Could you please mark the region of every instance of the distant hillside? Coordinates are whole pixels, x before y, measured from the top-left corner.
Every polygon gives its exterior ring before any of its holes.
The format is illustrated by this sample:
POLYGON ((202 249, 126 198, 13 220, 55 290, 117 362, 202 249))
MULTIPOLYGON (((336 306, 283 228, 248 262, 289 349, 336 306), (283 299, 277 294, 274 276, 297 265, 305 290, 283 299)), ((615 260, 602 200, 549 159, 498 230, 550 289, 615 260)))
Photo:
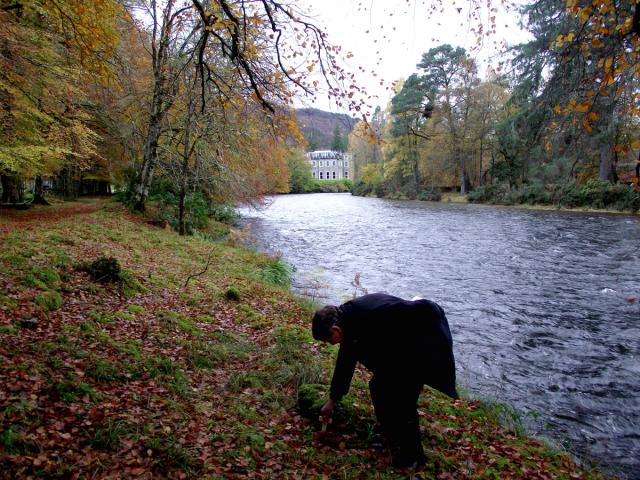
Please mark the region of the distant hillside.
POLYGON ((302 133, 309 144, 309 150, 330 149, 332 144, 334 130, 337 124, 339 126, 343 137, 347 137, 358 120, 346 114, 333 113, 313 108, 305 108, 303 109, 297 109, 296 113, 302 133))

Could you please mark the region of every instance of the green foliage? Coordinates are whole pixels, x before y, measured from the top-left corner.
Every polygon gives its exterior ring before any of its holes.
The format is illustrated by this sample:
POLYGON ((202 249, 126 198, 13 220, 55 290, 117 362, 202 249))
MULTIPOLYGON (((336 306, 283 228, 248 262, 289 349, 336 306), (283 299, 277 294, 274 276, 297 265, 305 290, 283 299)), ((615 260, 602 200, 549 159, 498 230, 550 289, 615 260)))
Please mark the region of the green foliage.
POLYGON ((342 135, 342 131, 339 125, 336 125, 333 132, 332 144, 331 145, 331 150, 342 152, 346 152, 348 149, 348 137, 342 135))
POLYGON ((303 384, 299 387, 296 407, 299 413, 310 420, 317 421, 321 409, 328 398, 329 387, 327 385, 317 384, 303 384))
POLYGON ((85 374, 99 382, 109 382, 117 380, 122 375, 117 365, 112 362, 112 361, 98 357, 93 357, 85 369, 85 374))
POLYGON ((306 156, 299 150, 294 150, 288 155, 287 159, 289 175, 289 189, 291 193, 306 193, 311 191, 314 187, 314 181, 312 177, 312 170, 311 165, 306 156))
POLYGON ((90 444, 94 447, 101 450, 117 450, 121 447, 121 438, 134 435, 137 431, 137 427, 120 421, 109 420, 97 427, 93 438, 90 444))
POLYGON ((120 280, 121 267, 119 262, 116 258, 110 257, 99 257, 86 266, 85 270, 90 274, 95 281, 102 282, 116 282, 120 280))
POLYGON ((509 205, 516 204, 537 204, 571 208, 582 208, 611 209, 634 212, 640 210, 640 194, 631 186, 623 184, 612 184, 596 180, 591 180, 582 185, 574 182, 561 185, 551 185, 545 186, 540 183, 526 184, 518 188, 511 188, 506 184, 496 184, 484 185, 473 190, 468 197, 469 201, 481 203, 492 203, 509 205))
POLYGON ((238 311, 242 314, 238 321, 240 323, 247 323, 253 328, 257 330, 265 328, 271 326, 272 322, 262 314, 254 309, 250 306, 245 304, 238 305, 238 311))
POLYGON ((442 192, 440 188, 436 187, 432 187, 427 189, 423 189, 417 194, 417 199, 423 201, 440 201, 442 197, 442 192))
POLYGON ((130 297, 135 295, 139 293, 143 293, 147 291, 147 290, 137 279, 132 273, 127 270, 122 270, 119 275, 120 282, 123 293, 126 297, 130 297))
POLYGON ((63 381, 55 384, 55 389, 60 398, 67 403, 73 403, 80 397, 87 396, 93 400, 99 397, 98 395, 91 385, 84 382, 76 383, 72 381, 63 381))
POLYGON ((240 215, 236 209, 231 205, 219 203, 210 203, 208 211, 208 215, 209 219, 222 223, 229 225, 233 225, 236 224, 240 217, 240 215))
POLYGON ((0 325, 0 334, 11 335, 18 333, 18 329, 15 326, 11 325, 0 325))
POLYGON ((197 340, 186 343, 187 353, 186 357, 187 365, 194 369, 209 368, 214 368, 224 363, 230 357, 229 352, 225 345, 220 343, 208 341, 197 340))
POLYGON ((9 427, 8 429, 0 433, 0 441, 6 452, 17 454, 28 454, 37 451, 37 446, 20 432, 9 427))
MULTIPOLYGON (((185 225, 186 233, 191 235, 198 231, 206 231, 210 220, 231 225, 237 222, 239 215, 233 206, 223 203, 215 203, 208 200, 202 192, 189 192, 185 198, 185 225)), ((165 183, 157 183, 155 189, 155 193, 150 199, 158 203, 160 210, 158 217, 160 221, 169 223, 174 230, 179 231, 179 196, 172 185, 165 183)))
POLYGON ((120 311, 116 312, 115 317, 121 320, 126 321, 133 321, 135 320, 135 316, 131 314, 127 313, 123 311, 120 311))
POLYGON ((46 311, 52 311, 61 308, 62 304, 62 299, 61 295, 57 292, 52 290, 48 290, 36 296, 34 300, 35 303, 46 311))
POLYGON ((299 192, 292 192, 295 193, 341 193, 350 192, 353 187, 353 182, 349 179, 337 179, 335 180, 313 180, 309 183, 305 185, 305 189, 299 192))
POLYGON ((235 287, 231 286, 225 291, 224 295, 227 300, 236 301, 240 300, 241 296, 239 289, 235 287))
MULTIPOLYGON (((296 409, 302 416, 312 421, 315 425, 319 424, 320 411, 325 402, 329 399, 329 385, 311 383, 300 385, 297 396, 296 409)), ((368 427, 362 417, 360 412, 354 406, 354 398, 350 395, 346 395, 337 403, 333 419, 333 423, 340 424, 350 424, 352 429, 357 430, 367 429, 368 427)))
POLYGON ((242 372, 230 378, 225 386, 227 390, 233 393, 237 393, 248 388, 257 389, 263 388, 265 381, 263 375, 258 372, 242 372))
POLYGON ((198 470, 200 466, 197 456, 198 452, 192 448, 187 448, 182 445, 175 439, 173 435, 156 436, 146 439, 144 444, 145 448, 152 451, 153 458, 153 462, 157 467, 163 469, 174 466, 189 472, 198 470))
POLYGON ((173 327, 182 332, 197 336, 201 336, 201 332, 192 319, 173 311, 160 311, 157 316, 160 321, 167 327, 173 327))
POLYGON ((270 349, 265 363, 272 376, 272 381, 277 385, 291 385, 296 388, 305 383, 317 383, 323 374, 321 366, 308 352, 309 344, 313 341, 309 329, 297 326, 280 326, 275 329, 272 334, 273 345, 270 349))
POLYGON ((259 270, 258 277, 261 280, 276 286, 284 288, 289 288, 292 282, 292 277, 294 268, 279 257, 273 259, 269 259, 259 270))
POLYGON ((32 266, 24 279, 24 283, 29 286, 32 286, 44 290, 56 288, 61 280, 59 274, 54 270, 50 268, 45 268, 36 266, 32 266))

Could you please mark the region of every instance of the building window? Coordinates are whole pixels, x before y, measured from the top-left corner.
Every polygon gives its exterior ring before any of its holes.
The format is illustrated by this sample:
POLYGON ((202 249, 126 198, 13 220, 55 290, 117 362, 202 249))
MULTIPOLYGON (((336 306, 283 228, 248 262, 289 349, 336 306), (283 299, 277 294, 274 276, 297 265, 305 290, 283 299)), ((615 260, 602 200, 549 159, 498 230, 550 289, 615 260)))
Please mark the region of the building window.
POLYGON ((319 161, 319 167, 322 167, 323 166, 323 162, 321 161, 319 161))
POLYGON ((336 166, 336 162, 335 159, 333 162, 333 166, 336 166))
POLYGON ((319 172, 320 177, 318 178, 323 179, 323 172, 319 172))
POLYGON ((348 161, 345 160, 344 165, 346 167, 348 167, 348 161))
POLYGON ((348 178, 349 175, 347 170, 345 170, 345 178, 348 178))
POLYGON ((316 166, 316 162, 314 161, 312 161, 312 165, 315 167, 316 166))
POLYGON ((313 178, 316 178, 316 172, 314 171, 312 172, 313 178))
POLYGON ((336 179, 336 173, 334 170, 333 175, 333 179, 336 179))

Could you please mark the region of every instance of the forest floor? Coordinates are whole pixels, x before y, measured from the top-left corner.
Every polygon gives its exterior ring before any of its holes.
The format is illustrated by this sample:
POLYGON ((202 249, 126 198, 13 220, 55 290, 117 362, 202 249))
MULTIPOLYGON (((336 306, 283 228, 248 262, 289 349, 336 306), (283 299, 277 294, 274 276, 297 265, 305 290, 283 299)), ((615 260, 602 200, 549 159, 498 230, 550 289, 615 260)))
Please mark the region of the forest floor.
MULTIPOLYGON (((333 426, 332 442, 325 446, 314 440, 315 425, 296 410, 297 387, 305 383, 328 383, 336 348, 313 343, 308 330, 312 306, 278 285, 278 260, 236 245, 230 240, 214 242, 198 237, 186 237, 152 226, 106 199, 52 205, 0 216, 0 478, 211 478, 337 478, 406 478, 391 468, 387 454, 375 448, 374 418, 366 386, 366 372, 359 371, 342 409, 349 414, 343 424, 333 426), (104 283, 90 276, 87 264, 100 257, 115 257, 123 267, 119 282, 104 283)), ((428 462, 419 478, 456 479, 600 479, 602 475, 576 464, 569 456, 500 423, 495 410, 478 401, 450 400, 430 391, 420 398, 421 425, 428 462)))

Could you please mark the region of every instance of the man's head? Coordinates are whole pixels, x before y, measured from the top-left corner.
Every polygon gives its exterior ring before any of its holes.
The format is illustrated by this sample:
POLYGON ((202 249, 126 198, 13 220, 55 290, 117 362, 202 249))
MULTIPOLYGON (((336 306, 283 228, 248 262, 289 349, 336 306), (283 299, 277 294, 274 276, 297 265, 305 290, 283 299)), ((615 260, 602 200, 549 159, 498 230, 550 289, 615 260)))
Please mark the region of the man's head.
POLYGON ((337 324, 339 317, 339 312, 338 307, 332 305, 328 305, 315 312, 312 321, 312 334, 314 339, 335 344, 342 342, 344 335, 342 330, 337 324))

